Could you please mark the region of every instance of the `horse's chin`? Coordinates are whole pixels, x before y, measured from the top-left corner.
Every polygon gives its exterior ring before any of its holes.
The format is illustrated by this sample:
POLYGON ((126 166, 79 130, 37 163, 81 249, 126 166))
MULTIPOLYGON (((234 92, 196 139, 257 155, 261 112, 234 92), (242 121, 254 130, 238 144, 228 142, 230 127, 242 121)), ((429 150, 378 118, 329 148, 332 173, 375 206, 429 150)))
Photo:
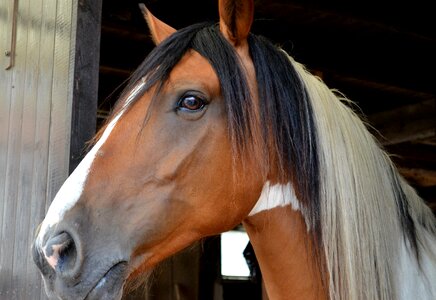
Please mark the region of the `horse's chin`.
POLYGON ((127 262, 120 262, 111 267, 99 280, 85 298, 85 300, 121 300, 123 293, 123 288, 125 281, 125 274, 127 266, 127 262))

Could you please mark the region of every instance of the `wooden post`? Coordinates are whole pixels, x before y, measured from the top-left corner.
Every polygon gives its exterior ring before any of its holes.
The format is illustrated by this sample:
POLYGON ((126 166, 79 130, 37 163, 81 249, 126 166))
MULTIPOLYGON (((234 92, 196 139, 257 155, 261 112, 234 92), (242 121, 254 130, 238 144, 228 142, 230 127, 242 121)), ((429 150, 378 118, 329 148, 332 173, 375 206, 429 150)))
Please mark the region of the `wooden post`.
POLYGON ((70 163, 69 169, 70 173, 78 166, 86 151, 86 143, 94 136, 96 129, 96 121, 98 98, 99 60, 100 52, 100 40, 101 24, 102 0, 83 0, 78 3, 76 38, 74 79, 73 102, 71 126, 70 163))

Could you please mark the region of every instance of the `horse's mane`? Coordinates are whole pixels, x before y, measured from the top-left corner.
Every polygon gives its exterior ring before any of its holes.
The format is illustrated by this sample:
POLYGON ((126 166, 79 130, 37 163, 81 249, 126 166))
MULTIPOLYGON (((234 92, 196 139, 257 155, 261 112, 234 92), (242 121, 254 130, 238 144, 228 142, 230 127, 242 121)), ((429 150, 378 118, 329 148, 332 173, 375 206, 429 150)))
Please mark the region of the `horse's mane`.
POLYGON ((259 96, 259 104, 250 97, 249 88, 242 68, 234 49, 228 44, 215 25, 199 24, 178 31, 154 49, 133 75, 114 112, 113 117, 130 108, 143 92, 156 85, 161 87, 174 67, 186 52, 193 48, 208 60, 218 75, 226 108, 229 134, 235 157, 250 157, 257 161, 266 181, 271 169, 278 171, 277 182, 282 183, 292 182, 315 247, 314 255, 321 269, 326 268, 325 280, 332 299, 387 299, 396 298, 396 275, 400 249, 404 243, 419 263, 421 250, 430 252, 426 237, 436 235, 435 220, 429 208, 425 206, 414 190, 403 180, 387 155, 382 150, 353 111, 319 79, 310 74, 283 51, 262 38, 250 34, 249 41, 250 51, 256 72, 259 96), (138 87, 139 81, 141 92, 131 96, 131 90, 138 87))
POLYGON ((435 219, 431 211, 399 174, 389 157, 381 148, 355 113, 339 100, 349 101, 336 95, 320 80, 307 72, 303 66, 289 58, 304 83, 313 109, 317 132, 319 162, 320 166, 320 221, 322 229, 322 239, 330 277, 329 285, 331 299, 399 299, 398 291, 403 287, 398 286, 398 278, 406 274, 398 274, 407 270, 399 270, 401 255, 407 255, 419 265, 422 252, 426 252, 434 259, 436 254, 429 243, 429 238, 434 239, 436 234, 435 219), (406 253, 400 252, 406 244, 406 253))

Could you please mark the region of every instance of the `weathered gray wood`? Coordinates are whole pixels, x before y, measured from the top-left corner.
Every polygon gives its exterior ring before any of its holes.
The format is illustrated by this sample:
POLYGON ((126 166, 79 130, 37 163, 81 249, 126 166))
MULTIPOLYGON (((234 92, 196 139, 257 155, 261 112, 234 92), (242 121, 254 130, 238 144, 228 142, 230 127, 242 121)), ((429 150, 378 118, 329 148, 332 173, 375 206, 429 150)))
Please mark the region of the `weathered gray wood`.
POLYGON ((17 61, 17 67, 23 65, 23 92, 23 97, 21 100, 23 104, 21 132, 21 150, 17 153, 21 158, 18 170, 19 174, 17 181, 18 187, 17 192, 16 207, 17 215, 15 221, 15 232, 13 262, 13 280, 12 285, 16 291, 16 299, 29 299, 31 296, 28 290, 29 286, 34 285, 35 277, 31 278, 27 272, 27 265, 32 262, 30 255, 22 255, 28 253, 30 228, 31 201, 33 192, 32 189, 34 156, 33 158, 35 141, 36 105, 36 99, 38 79, 38 75, 40 44, 40 33, 41 19, 37 17, 33 23, 30 17, 32 15, 41 15, 41 1, 23 1, 19 4, 24 6, 19 14, 23 16, 23 25, 20 30, 27 36, 27 48, 20 47, 21 60, 17 61))
POLYGON ((1 255, 0 265, 2 269, 0 273, 0 292, 5 294, 6 298, 19 299, 17 294, 18 288, 17 283, 19 275, 14 272, 14 268, 19 268, 19 266, 14 266, 13 260, 15 248, 15 240, 21 237, 16 235, 17 231, 15 226, 17 217, 18 190, 20 162, 21 158, 20 152, 22 147, 21 143, 23 116, 24 87, 22 84, 25 78, 25 55, 27 46, 27 42, 25 25, 26 19, 28 1, 21 1, 18 7, 19 13, 17 19, 17 29, 16 56, 14 68, 4 72, 13 71, 12 85, 8 88, 12 89, 10 101, 10 121, 8 125, 8 130, 6 142, 8 146, 7 153, 5 190, 4 197, 4 212, 3 216, 1 238, 2 242, 0 251, 1 255))
MULTIPOLYGON (((53 77, 54 61, 53 51, 54 51, 55 32, 52 24, 56 18, 56 5, 47 1, 42 1, 40 46, 38 76, 38 87, 36 99, 37 104, 36 113, 34 155, 33 177, 31 205, 31 210, 28 241, 29 246, 35 238, 35 230, 45 215, 46 209, 48 162, 50 138, 50 119, 52 98, 52 94, 51 90, 53 77)), ((37 295, 41 295, 41 299, 46 299, 39 272, 33 264, 29 263, 26 268, 29 276, 39 279, 34 279, 34 283, 28 287, 29 294, 37 298, 37 295)))
MULTIPOLYGON (((6 200, 6 180, 9 145, 8 141, 9 123, 10 123, 11 95, 12 91, 11 87, 12 71, 5 72, 4 68, 8 63, 8 58, 2 55, 1 54, 0 59, 2 68, 0 70, 0 90, 2 91, 0 94, 0 201, 0 274, 0 298, 5 297, 5 288, 3 288, 9 284, 10 273, 10 269, 7 269, 8 258, 3 254, 7 251, 5 241, 7 230, 5 227, 9 212, 9 204, 6 200)), ((2 13, 2 17, 0 19, 0 49, 7 49, 10 38, 9 26, 11 21, 10 3, 3 1, 0 4, 0 9, 2 13)))
MULTIPOLYGON (((74 46, 75 16, 78 0, 18 0, 16 51, 15 64, 10 70, 0 69, 0 148, 0 299, 46 299, 41 283, 41 278, 31 258, 31 245, 37 225, 41 222, 52 197, 68 174, 69 133, 70 127, 73 54, 70 47, 74 46)), ((7 31, 10 18, 12 1, 0 1, 0 49, 7 49, 6 44, 10 37, 7 31)), ((5 62, 2 55, 1 64, 5 62)))

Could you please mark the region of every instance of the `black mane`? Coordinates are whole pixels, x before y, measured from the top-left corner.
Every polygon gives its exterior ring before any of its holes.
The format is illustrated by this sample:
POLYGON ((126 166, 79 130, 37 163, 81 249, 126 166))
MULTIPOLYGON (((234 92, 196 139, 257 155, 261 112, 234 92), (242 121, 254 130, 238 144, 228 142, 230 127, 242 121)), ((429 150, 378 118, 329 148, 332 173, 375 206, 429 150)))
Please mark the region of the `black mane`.
MULTIPOLYGON (((255 157, 264 171, 278 170, 278 178, 273 178, 279 183, 292 183, 298 198, 302 205, 307 221, 310 225, 314 240, 320 250, 321 242, 319 187, 319 166, 317 150, 316 128, 314 123, 312 109, 305 87, 285 53, 263 38, 250 34, 248 42, 256 73, 259 97, 259 105, 250 97, 248 84, 235 50, 220 33, 218 26, 202 23, 187 27, 176 32, 156 47, 132 75, 130 82, 122 94, 121 99, 126 99, 139 80, 145 76, 147 79, 143 88, 143 93, 156 84, 161 87, 174 67, 188 50, 192 49, 198 52, 210 62, 219 79, 227 115, 229 135, 232 143, 235 157, 249 157, 253 149, 260 148, 259 153, 264 153, 263 157, 255 157), (253 111, 254 104, 259 106, 260 120, 256 120, 253 111), (259 130, 261 137, 256 137, 259 130)), ((119 101, 118 109, 123 108, 123 101, 119 101)))
MULTIPOLYGON (((237 55, 234 49, 220 33, 218 26, 204 23, 190 26, 176 32, 156 47, 136 70, 120 99, 126 99, 130 92, 141 78, 147 78, 142 92, 157 84, 161 86, 167 79, 171 71, 187 51, 192 49, 198 52, 210 62, 219 79, 227 113, 229 135, 237 158, 257 147, 265 148, 260 152, 266 154, 258 163, 266 166, 267 171, 273 169, 279 171, 278 178, 273 178, 281 183, 292 182, 299 199, 306 208, 311 227, 318 233, 319 219, 316 213, 319 209, 319 184, 316 133, 311 106, 304 85, 289 60, 284 53, 265 39, 251 34, 249 38, 250 53, 255 67, 260 101, 256 104, 250 96, 249 87, 237 55), (253 109, 254 104, 259 106, 260 120, 255 120, 253 109), (256 129, 260 130, 261 140, 257 136, 256 129), (275 158, 270 161, 268 154, 275 158)), ((121 100, 118 109, 124 106, 121 100)))

